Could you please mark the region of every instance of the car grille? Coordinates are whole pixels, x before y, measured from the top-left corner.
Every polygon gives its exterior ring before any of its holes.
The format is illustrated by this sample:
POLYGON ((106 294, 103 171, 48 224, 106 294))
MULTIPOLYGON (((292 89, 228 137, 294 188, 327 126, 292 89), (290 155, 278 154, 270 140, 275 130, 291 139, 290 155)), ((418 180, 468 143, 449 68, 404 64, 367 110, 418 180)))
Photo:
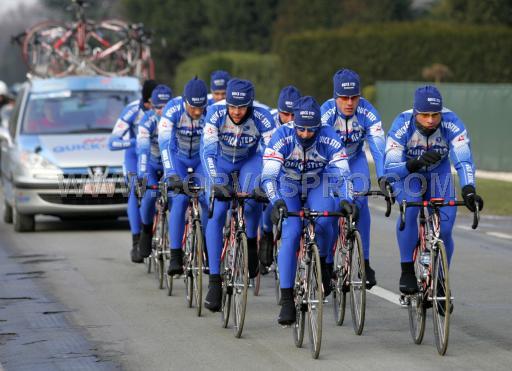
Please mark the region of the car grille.
POLYGON ((127 203, 128 197, 121 193, 115 193, 110 195, 104 194, 92 195, 88 194, 84 194, 80 195, 72 194, 63 195, 57 194, 39 194, 40 197, 45 201, 50 203, 66 205, 81 205, 85 206, 94 205, 116 205, 120 204, 127 203))

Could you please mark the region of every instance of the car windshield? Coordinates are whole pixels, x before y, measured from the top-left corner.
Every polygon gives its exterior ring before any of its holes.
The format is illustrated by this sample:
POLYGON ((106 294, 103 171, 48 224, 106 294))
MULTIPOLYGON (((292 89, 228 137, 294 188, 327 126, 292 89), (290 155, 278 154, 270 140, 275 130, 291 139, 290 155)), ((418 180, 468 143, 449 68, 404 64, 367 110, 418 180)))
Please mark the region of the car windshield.
POLYGON ((40 94, 32 94, 29 99, 21 131, 24 134, 70 134, 110 132, 123 108, 131 101, 136 100, 136 93, 124 91, 120 92, 112 91, 65 91, 40 94))

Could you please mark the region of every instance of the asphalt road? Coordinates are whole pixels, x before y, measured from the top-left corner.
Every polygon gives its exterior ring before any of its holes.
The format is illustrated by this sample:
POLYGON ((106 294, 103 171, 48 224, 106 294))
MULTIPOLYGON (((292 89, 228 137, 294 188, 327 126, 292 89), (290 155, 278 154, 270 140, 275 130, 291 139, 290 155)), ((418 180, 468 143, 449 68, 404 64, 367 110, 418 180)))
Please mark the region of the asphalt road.
POLYGON ((349 314, 343 327, 335 327, 330 302, 325 308, 322 348, 319 360, 311 359, 306 339, 303 349, 295 349, 290 328, 281 328, 276 321, 279 307, 275 303, 272 277, 264 277, 260 297, 250 297, 243 337, 236 340, 231 329, 222 329, 219 315, 207 312, 199 319, 195 311, 185 307, 183 281, 175 281, 175 295, 170 297, 156 287, 154 276, 147 274, 143 265, 132 264, 129 260, 130 238, 125 221, 115 223, 95 222, 65 223, 49 218, 39 219, 36 233, 15 234, 10 226, 0 223, 0 361, 6 370, 76 369, 81 370, 173 370, 177 369, 246 370, 276 369, 415 370, 449 369, 458 370, 510 370, 512 362, 512 289, 512 218, 482 219, 482 228, 476 231, 467 230, 471 220, 460 217, 454 232, 456 247, 450 276, 455 302, 447 356, 440 358, 433 343, 432 319, 429 315, 425 339, 420 347, 413 344, 409 334, 407 310, 401 308, 386 290, 397 293, 400 266, 394 231, 396 212, 387 220, 380 210, 373 209, 372 242, 372 264, 376 271, 380 291, 392 301, 373 294, 368 295, 365 329, 362 336, 354 336, 349 314))

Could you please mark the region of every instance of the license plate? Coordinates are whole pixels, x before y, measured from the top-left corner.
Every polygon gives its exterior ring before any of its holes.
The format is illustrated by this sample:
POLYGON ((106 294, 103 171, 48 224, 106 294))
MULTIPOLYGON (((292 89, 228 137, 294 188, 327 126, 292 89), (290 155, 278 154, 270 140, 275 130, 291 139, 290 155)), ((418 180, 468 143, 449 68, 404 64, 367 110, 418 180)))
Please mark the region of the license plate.
POLYGON ((83 193, 86 194, 113 194, 115 191, 115 183, 111 182, 94 182, 92 183, 88 183, 84 184, 83 193))

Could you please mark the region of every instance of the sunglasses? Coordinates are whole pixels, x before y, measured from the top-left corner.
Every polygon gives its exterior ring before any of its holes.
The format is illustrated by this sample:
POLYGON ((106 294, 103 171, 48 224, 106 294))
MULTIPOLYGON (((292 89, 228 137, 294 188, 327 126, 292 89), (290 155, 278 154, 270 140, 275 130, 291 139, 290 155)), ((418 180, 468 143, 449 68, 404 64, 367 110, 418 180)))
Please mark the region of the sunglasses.
POLYGON ((295 128, 298 132, 302 132, 301 133, 306 131, 310 133, 314 133, 320 128, 318 127, 309 127, 295 126, 295 128))
POLYGON ((165 103, 164 105, 153 105, 154 109, 159 110, 163 109, 165 107, 165 103))

